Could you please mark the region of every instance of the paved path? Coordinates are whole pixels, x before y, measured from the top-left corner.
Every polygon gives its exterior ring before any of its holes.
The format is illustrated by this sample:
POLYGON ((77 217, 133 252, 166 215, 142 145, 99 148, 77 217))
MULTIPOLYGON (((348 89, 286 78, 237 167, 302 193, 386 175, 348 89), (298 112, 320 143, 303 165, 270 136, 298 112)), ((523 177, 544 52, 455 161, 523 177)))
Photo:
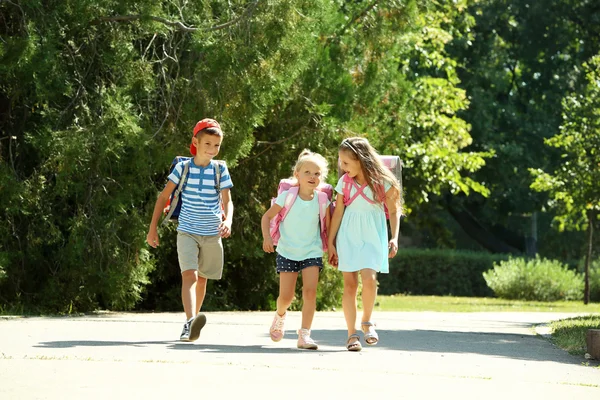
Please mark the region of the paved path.
POLYGON ((365 347, 361 353, 348 353, 343 346, 346 337, 342 312, 322 312, 316 314, 313 337, 320 345, 318 352, 295 349, 296 335, 292 330, 300 324, 300 313, 290 313, 287 323, 287 335, 281 343, 271 343, 267 332, 273 313, 208 313, 208 323, 197 343, 182 343, 177 340, 182 325, 183 313, 137 314, 108 313, 82 317, 42 318, 0 317, 0 399, 145 399, 200 399, 215 395, 225 399, 239 397, 269 399, 419 399, 551 399, 600 399, 600 369, 597 362, 586 363, 584 357, 575 357, 555 347, 535 332, 534 325, 573 315, 544 313, 482 313, 378 312, 377 317, 380 344, 375 347, 365 347))

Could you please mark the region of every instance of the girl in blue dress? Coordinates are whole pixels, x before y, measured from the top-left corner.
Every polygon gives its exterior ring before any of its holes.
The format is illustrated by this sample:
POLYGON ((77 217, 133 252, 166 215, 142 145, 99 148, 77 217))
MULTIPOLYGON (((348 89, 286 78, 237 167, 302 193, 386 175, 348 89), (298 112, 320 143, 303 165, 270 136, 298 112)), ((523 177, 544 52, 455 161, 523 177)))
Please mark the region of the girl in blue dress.
POLYGON ((359 272, 362 280, 362 295, 363 311, 361 323, 365 344, 376 345, 379 339, 371 318, 377 294, 377 272, 388 273, 389 269, 388 259, 396 255, 398 247, 399 221, 402 210, 401 188, 399 182, 389 169, 383 164, 375 150, 365 138, 355 137, 343 140, 339 148, 340 167, 345 173, 336 186, 337 197, 335 210, 332 217, 328 240, 329 263, 342 272, 344 281, 343 310, 348 329, 347 350, 359 352, 362 348, 356 327, 357 311, 357 296, 359 272), (389 215, 391 236, 389 239, 386 221, 386 211, 389 215))

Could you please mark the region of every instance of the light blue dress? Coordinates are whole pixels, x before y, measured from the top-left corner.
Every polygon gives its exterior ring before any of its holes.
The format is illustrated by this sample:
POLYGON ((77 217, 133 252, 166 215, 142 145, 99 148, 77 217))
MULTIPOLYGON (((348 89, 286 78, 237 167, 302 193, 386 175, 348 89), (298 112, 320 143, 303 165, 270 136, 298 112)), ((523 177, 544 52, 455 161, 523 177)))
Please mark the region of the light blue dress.
MULTIPOLYGON (((336 238, 336 247, 339 261, 338 270, 344 272, 355 272, 364 269, 372 269, 378 272, 389 273, 388 252, 388 236, 386 218, 383 205, 377 203, 373 204, 368 202, 362 195, 358 195, 350 205, 346 207, 343 216, 336 238)), ((343 178, 340 178, 335 189, 337 193, 343 194, 343 178)), ((368 186, 362 192, 373 201, 373 193, 368 186)), ((357 189, 353 185, 350 193, 351 197, 356 193, 357 189)), ((387 181, 384 186, 386 193, 391 186, 387 181)))

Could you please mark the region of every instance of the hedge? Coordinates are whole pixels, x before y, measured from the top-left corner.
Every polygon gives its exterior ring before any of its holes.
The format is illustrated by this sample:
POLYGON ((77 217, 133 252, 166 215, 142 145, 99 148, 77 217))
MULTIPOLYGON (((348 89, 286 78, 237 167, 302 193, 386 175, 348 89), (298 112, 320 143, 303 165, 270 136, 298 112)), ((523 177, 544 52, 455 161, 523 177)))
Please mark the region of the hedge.
POLYGON ((387 295, 392 294, 433 295, 448 295, 472 297, 493 297, 493 292, 487 285, 483 277, 483 272, 492 269, 494 263, 508 259, 509 254, 494 254, 479 252, 448 250, 416 249, 401 250, 391 261, 389 274, 379 274, 379 294, 387 295))

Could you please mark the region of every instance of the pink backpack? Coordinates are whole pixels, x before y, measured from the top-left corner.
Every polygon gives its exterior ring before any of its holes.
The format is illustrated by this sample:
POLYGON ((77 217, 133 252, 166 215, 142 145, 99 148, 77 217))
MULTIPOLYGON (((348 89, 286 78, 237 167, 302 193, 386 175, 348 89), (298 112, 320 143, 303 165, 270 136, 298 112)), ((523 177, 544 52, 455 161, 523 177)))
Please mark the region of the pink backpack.
MULTIPOLYGON (((279 184, 277 193, 280 194, 286 191, 288 192, 285 199, 284 205, 280 211, 270 222, 270 233, 274 245, 277 245, 280 237, 280 233, 279 228, 281 223, 285 218, 298 196, 299 186, 296 185, 294 180, 288 179, 282 179, 279 184)), ((328 201, 330 201, 333 195, 334 189, 330 184, 322 184, 317 187, 319 208, 320 232, 323 247, 323 251, 327 251, 326 211, 328 201)), ((275 203, 276 198, 271 199, 271 206, 275 203)))
MULTIPOLYGON (((359 187, 353 179, 346 174, 343 174, 343 185, 342 189, 344 202, 344 206, 348 206, 360 195, 367 201, 372 204, 375 204, 376 202, 367 197, 364 193, 364 189, 368 186, 365 182, 364 186, 359 187), (351 198, 350 194, 353 186, 356 188, 356 193, 351 198)), ((400 158, 397 156, 380 156, 380 158, 384 164, 394 175, 401 184, 401 174, 402 164, 400 158)), ((389 212, 385 203, 384 204, 384 209, 387 220, 389 218, 389 212)), ((377 190, 383 191, 384 188, 380 186, 377 190)), ((341 173, 341 169, 339 169, 339 173, 341 173)), ((339 167, 339 160, 338 162, 338 169, 339 167)))

